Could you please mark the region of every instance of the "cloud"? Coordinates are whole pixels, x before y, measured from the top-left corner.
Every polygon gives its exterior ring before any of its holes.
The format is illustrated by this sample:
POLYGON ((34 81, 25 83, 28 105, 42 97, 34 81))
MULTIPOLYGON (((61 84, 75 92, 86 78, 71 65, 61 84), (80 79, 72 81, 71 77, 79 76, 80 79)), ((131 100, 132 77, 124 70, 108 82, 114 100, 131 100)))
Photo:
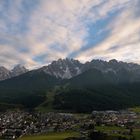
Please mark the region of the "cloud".
POLYGON ((140 23, 139 14, 139 0, 107 0, 109 1, 103 0, 46 0, 0 0, 0 30, 2 31, 0 34, 0 47, 2 50, 0 53, 0 64, 9 67, 18 63, 26 64, 27 67, 32 68, 38 66, 44 65, 51 62, 51 61, 59 58, 72 57, 76 58, 82 61, 86 61, 95 58, 100 58, 107 59, 116 58, 122 60, 138 62, 139 57, 140 53, 139 46, 140 23), (136 51, 136 53, 132 55, 132 51, 136 51))
POLYGON ((46 54, 48 60, 50 58, 50 60, 55 59, 59 57, 63 58, 76 51, 78 51, 87 43, 86 38, 88 37, 90 28, 89 30, 88 24, 96 23, 96 21, 100 20, 105 17, 109 15, 107 14, 112 11, 113 12, 115 7, 118 5, 118 6, 115 10, 122 8, 128 1, 128 0, 123 1, 125 2, 118 1, 112 2, 111 0, 107 3, 104 3, 106 2, 100 0, 96 1, 86 0, 88 1, 82 0, 76 0, 78 1, 70 0, 61 0, 59 1, 55 0, 49 1, 45 1, 41 0, 41 6, 34 12, 32 17, 30 20, 29 24, 30 28, 30 32, 29 35, 31 35, 34 39, 34 44, 38 44, 39 41, 44 47, 41 47, 37 46, 40 50, 44 50, 47 54, 48 52, 50 57, 49 58, 46 54), (61 47, 60 51, 56 49, 57 50, 52 49, 53 44, 57 44, 61 47))
POLYGON ((137 1, 133 1, 133 3, 129 2, 127 7, 121 11, 121 12, 116 18, 116 19, 111 22, 107 27, 111 32, 107 37, 106 35, 106 39, 93 47, 91 47, 85 51, 77 55, 77 59, 81 59, 83 61, 87 59, 98 58, 110 59, 115 58, 119 60, 122 60, 132 62, 132 61, 135 62, 140 63, 139 59, 140 53, 140 42, 139 44, 140 36, 140 19, 134 17, 135 13, 135 2, 137 1))

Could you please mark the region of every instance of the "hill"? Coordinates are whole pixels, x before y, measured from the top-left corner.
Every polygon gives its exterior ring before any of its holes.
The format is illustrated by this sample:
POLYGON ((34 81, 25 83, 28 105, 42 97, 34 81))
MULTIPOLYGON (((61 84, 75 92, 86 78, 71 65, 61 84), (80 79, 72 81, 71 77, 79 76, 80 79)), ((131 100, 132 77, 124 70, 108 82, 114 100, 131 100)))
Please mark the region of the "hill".
POLYGON ((43 72, 39 72, 34 70, 35 71, 31 71, 19 76, 3 81, 0 82, 0 102, 3 102, 15 104, 21 104, 27 107, 33 107, 39 104, 43 101, 45 100, 46 96, 45 97, 45 92, 52 88, 55 85, 59 84, 59 79, 58 79, 43 72))
POLYGON ((107 73, 105 74, 100 71, 96 69, 92 69, 92 70, 87 71, 82 74, 75 77, 67 81, 64 88, 60 91, 55 94, 54 107, 54 108, 59 109, 71 110, 77 112, 89 112, 93 110, 115 110, 127 108, 127 107, 140 105, 139 98, 140 100, 140 82, 129 82, 129 81, 126 76, 126 79, 122 79, 122 75, 120 73, 120 79, 119 76, 112 73, 111 74, 107 73))

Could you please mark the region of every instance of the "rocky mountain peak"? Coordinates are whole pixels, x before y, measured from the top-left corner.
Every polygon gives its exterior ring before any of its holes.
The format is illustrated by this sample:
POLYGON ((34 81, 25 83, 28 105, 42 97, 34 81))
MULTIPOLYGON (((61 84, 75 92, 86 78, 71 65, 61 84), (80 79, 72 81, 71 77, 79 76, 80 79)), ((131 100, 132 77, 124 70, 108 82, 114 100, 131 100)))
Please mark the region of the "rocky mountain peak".
POLYGON ((26 73, 28 70, 23 66, 19 64, 17 65, 11 70, 8 69, 3 66, 0 66, 0 81, 8 79, 22 74, 26 73))
POLYGON ((108 62, 114 64, 118 63, 119 62, 115 59, 112 59, 108 62))
POLYGON ((19 64, 17 65, 11 70, 12 76, 17 76, 25 73, 28 72, 28 68, 27 70, 23 65, 19 64))
POLYGON ((8 79, 6 78, 10 78, 10 70, 9 70, 6 68, 2 66, 0 66, 0 81, 3 80, 8 79))
POLYGON ((75 76, 81 73, 81 68, 82 64, 77 60, 67 58, 65 59, 58 59, 57 61, 53 61, 51 64, 40 69, 41 70, 43 70, 45 72, 58 78, 66 79, 70 79, 70 78, 75 76))

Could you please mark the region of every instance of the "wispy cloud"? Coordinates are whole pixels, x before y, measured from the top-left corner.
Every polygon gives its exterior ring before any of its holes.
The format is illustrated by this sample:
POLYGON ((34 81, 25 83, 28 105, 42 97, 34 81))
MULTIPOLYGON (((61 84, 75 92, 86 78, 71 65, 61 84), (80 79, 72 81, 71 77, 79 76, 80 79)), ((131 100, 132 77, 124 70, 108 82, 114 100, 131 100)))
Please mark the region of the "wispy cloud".
POLYGON ((0 51, 0 64, 5 66, 10 67, 15 64, 20 63, 32 68, 40 65, 44 65, 50 62, 55 59, 69 57, 73 57, 78 59, 82 61, 86 61, 95 58, 101 58, 108 59, 115 58, 121 60, 139 62, 140 50, 140 42, 139 44, 140 36, 140 24, 139 13, 140 13, 138 5, 140 5, 139 0, 107 0, 109 1, 103 0, 46 0, 0 0, 0 31, 1 29, 0 38, 0 47, 2 51, 0 51), (135 51, 135 54, 131 53, 135 51))
POLYGON ((98 58, 110 59, 115 58, 119 60, 121 60, 128 61, 133 62, 131 61, 140 63, 139 59, 140 53, 140 19, 135 17, 135 9, 136 9, 138 5, 136 5, 137 1, 132 1, 128 3, 127 2, 127 7, 125 7, 117 17, 113 21, 109 23, 107 27, 110 31, 111 32, 108 36, 107 35, 105 40, 96 45, 91 47, 85 51, 80 54, 77 55, 77 59, 78 58, 84 61, 85 60, 87 59, 98 58))

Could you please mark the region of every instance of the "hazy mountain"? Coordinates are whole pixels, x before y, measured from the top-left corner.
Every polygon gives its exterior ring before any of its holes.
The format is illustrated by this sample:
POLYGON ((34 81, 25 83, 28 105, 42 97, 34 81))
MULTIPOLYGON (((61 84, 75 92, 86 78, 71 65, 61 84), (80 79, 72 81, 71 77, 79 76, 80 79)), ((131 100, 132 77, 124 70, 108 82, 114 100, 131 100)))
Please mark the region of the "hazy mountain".
POLYGON ((8 79, 13 77, 18 76, 27 72, 29 71, 23 66, 19 64, 15 66, 12 70, 8 70, 8 69, 2 66, 0 68, 0 81, 8 79))
POLYGON ((0 81, 3 80, 7 79, 11 77, 11 72, 7 69, 5 67, 1 66, 0 69, 0 81))
POLYGON ((115 75, 119 77, 118 78, 120 77, 121 78, 125 77, 125 79, 127 74, 128 79, 132 81, 135 81, 140 80, 140 65, 132 63, 128 63, 120 61, 118 61, 114 59, 110 60, 109 62, 101 60, 92 60, 91 62, 87 62, 83 65, 82 70, 82 72, 87 71, 87 70, 95 68, 99 70, 104 73, 112 73, 117 74, 115 75), (123 76, 120 76, 121 75, 123 76))
POLYGON ((27 71, 28 73, 28 69, 27 69, 23 66, 19 64, 15 66, 11 71, 12 78, 13 77, 26 73, 27 71))

